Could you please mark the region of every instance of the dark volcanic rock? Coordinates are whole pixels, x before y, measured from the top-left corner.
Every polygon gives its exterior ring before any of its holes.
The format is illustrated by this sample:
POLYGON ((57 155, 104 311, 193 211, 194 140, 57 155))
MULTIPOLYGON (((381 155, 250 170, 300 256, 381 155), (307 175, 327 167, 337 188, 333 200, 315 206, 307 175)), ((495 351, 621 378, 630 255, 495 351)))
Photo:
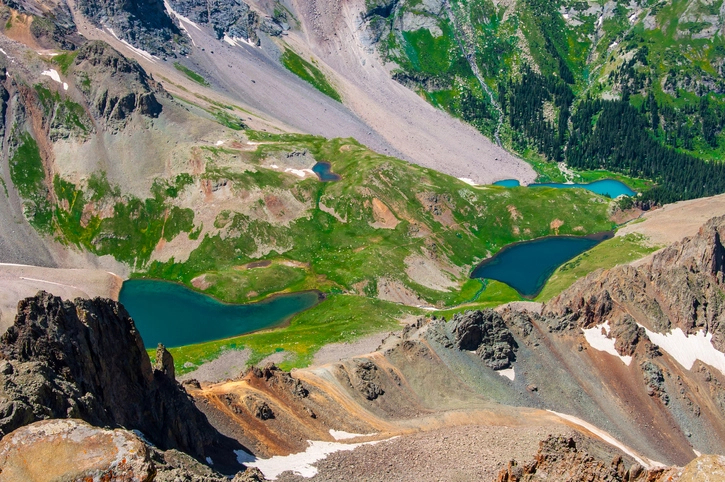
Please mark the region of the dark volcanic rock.
POLYGON ((76 6, 93 24, 100 28, 111 28, 115 35, 131 44, 152 54, 161 56, 172 55, 177 51, 181 54, 187 53, 187 41, 179 29, 167 14, 163 0, 78 0, 76 6))
POLYGON ((483 311, 468 311, 464 314, 456 314, 452 321, 453 325, 452 329, 457 346, 460 350, 475 351, 479 355, 486 365, 496 370, 508 368, 515 359, 515 351, 518 346, 512 334, 506 325, 501 315, 492 310, 483 311))
POLYGON ((65 301, 41 291, 34 297, 20 301, 15 324, 0 338, 0 434, 6 434, 21 426, 40 420, 54 418, 79 418, 97 426, 122 427, 139 430, 161 449, 177 448, 201 458, 217 440, 217 434, 186 393, 169 375, 167 366, 166 373, 153 370, 140 336, 127 312, 119 303, 104 299, 65 301))

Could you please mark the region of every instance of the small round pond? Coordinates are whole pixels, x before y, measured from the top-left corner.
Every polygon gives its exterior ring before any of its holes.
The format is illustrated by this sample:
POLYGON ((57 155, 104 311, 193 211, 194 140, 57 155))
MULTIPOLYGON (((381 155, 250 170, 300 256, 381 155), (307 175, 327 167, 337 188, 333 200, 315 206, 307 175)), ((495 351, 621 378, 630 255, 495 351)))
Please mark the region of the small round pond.
POLYGON ((331 171, 331 164, 327 162, 317 162, 312 168, 312 170, 318 177, 320 181, 324 182, 328 182, 339 181, 341 178, 341 176, 331 171))
POLYGON ((614 237, 611 231, 583 237, 567 236, 552 236, 529 241, 512 244, 504 248, 494 256, 481 262, 471 274, 471 278, 491 279, 503 282, 514 288, 524 297, 533 298, 540 292, 548 279, 559 266, 603 241, 614 237))
POLYGON ((169 348, 227 338, 281 325, 292 316, 316 305, 320 300, 320 294, 316 292, 303 292, 279 295, 257 303, 240 305, 226 304, 206 295, 198 293, 179 284, 162 281, 137 279, 124 282, 119 299, 134 320, 147 348, 155 347, 160 342, 169 348))
MULTIPOLYGON (((534 188, 539 187, 550 187, 562 189, 573 188, 581 188, 586 189, 597 194, 603 195, 615 198, 621 195, 634 196, 636 193, 625 184, 620 181, 609 179, 605 179, 586 184, 566 183, 542 183, 530 184, 528 187, 534 188)), ((516 187, 520 186, 519 181, 512 179, 495 182, 494 185, 506 187, 516 187)))

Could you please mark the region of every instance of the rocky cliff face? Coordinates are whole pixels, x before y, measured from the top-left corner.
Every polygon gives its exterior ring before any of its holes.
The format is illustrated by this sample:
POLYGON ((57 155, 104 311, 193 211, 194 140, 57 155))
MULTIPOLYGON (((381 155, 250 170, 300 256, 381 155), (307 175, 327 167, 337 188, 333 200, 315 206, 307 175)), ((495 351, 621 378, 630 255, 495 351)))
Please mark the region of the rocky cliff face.
POLYGON ((174 11, 196 23, 210 26, 220 40, 226 36, 233 38, 240 38, 257 45, 259 41, 256 31, 260 30, 272 35, 279 35, 288 28, 286 15, 281 9, 273 16, 263 16, 251 9, 248 4, 239 0, 170 0, 170 5, 174 11))
POLYGON ((177 52, 182 55, 187 53, 187 40, 168 15, 163 0, 78 0, 76 5, 79 11, 98 27, 111 29, 114 35, 123 40, 154 55, 161 56, 175 56, 177 52))
POLYGON ((135 112, 150 117, 156 117, 162 112, 162 106, 157 99, 157 95, 167 95, 161 86, 152 79, 135 61, 127 59, 107 44, 100 41, 92 41, 80 48, 73 65, 73 72, 75 83, 83 93, 92 111, 94 117, 109 126, 114 127, 120 126, 135 112))
POLYGON ((643 338, 637 332, 635 322, 657 332, 665 333, 679 327, 688 335, 702 330, 713 335, 712 342, 719 351, 725 351, 725 301, 723 297, 725 270, 725 249, 722 244, 725 233, 725 216, 711 220, 702 227, 698 235, 675 244, 653 255, 652 259, 640 266, 622 266, 606 271, 595 272, 579 282, 548 304, 543 316, 559 319, 563 324, 575 324, 583 328, 599 325, 607 321, 614 327, 623 327, 629 341, 619 347, 622 354, 630 354, 634 345, 643 338))
POLYGON ((101 299, 67 302, 41 291, 36 297, 22 300, 15 323, 0 340, 0 434, 5 435, 20 427, 39 420, 54 418, 79 418, 97 426, 123 427, 141 431, 149 440, 162 449, 178 449, 198 457, 204 457, 218 441, 217 433, 197 409, 191 399, 172 377, 158 370, 153 370, 139 334, 125 309, 116 302, 101 299))

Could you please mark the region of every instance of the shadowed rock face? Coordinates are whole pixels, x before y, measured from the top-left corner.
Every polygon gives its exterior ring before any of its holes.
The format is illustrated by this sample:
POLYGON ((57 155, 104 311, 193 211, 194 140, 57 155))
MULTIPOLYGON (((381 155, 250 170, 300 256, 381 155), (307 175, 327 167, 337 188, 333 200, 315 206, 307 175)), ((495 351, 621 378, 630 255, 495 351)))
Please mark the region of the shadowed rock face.
POLYGON ((452 320, 453 326, 452 330, 456 341, 457 347, 462 350, 475 351, 479 355, 486 365, 496 370, 508 368, 515 359, 515 351, 518 347, 514 338, 501 316, 492 310, 483 311, 469 311, 464 314, 456 314, 452 320))
POLYGON ((0 338, 0 434, 7 434, 17 428, 35 421, 51 418, 79 418, 97 426, 120 426, 141 431, 151 441, 162 449, 176 448, 202 458, 216 440, 217 433, 197 409, 188 395, 170 376, 174 372, 153 370, 140 336, 127 312, 119 303, 104 299, 65 301, 41 291, 36 297, 21 300, 15 324, 0 338))

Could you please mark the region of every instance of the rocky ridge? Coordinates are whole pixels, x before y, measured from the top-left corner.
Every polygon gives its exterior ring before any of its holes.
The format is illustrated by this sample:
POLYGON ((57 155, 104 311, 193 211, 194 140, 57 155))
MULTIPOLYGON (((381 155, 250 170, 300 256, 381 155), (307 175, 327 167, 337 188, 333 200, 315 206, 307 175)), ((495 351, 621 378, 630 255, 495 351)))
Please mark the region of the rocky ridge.
POLYGON ((164 57, 169 56, 184 55, 188 53, 188 40, 169 16, 162 0, 131 1, 127 0, 78 0, 75 7, 97 27, 111 30, 113 35, 128 43, 153 55, 164 57))
MULTIPOLYGON (((191 399, 172 377, 174 372, 153 369, 132 320, 120 303, 102 299, 65 301, 41 291, 36 297, 22 300, 15 323, 0 339, 0 432, 4 435, 35 421, 58 418, 78 418, 96 426, 123 427, 140 431, 160 449, 178 449, 202 459, 221 450, 225 442, 197 409, 191 399)), ((238 448, 238 444, 231 444, 228 449, 238 448)), ((165 350, 161 349, 162 359, 166 357, 165 350)))
POLYGON ((104 42, 93 41, 85 44, 80 48, 73 64, 73 74, 75 78, 75 84, 79 87, 92 111, 94 118, 99 119, 108 126, 115 128, 122 126, 135 111, 147 117, 157 117, 163 109, 156 96, 168 96, 161 85, 156 82, 140 67, 138 63, 123 56, 104 42))
POLYGON ((617 456, 609 464, 577 447, 577 443, 572 437, 557 437, 551 436, 540 442, 539 449, 532 462, 521 464, 515 461, 509 462, 508 466, 500 472, 497 478, 497 482, 525 482, 539 480, 551 480, 554 476, 557 481, 564 482, 588 481, 593 482, 659 482, 679 480, 679 470, 675 468, 659 468, 648 470, 637 463, 626 469, 621 457, 617 456))
POLYGON ((234 39, 240 39, 258 46, 260 40, 257 33, 258 30, 273 36, 278 36, 290 28, 288 22, 286 10, 275 8, 272 16, 264 15, 253 9, 246 3, 239 0, 170 0, 169 4, 175 12, 198 24, 211 26, 218 39, 223 39, 227 37, 234 39))

